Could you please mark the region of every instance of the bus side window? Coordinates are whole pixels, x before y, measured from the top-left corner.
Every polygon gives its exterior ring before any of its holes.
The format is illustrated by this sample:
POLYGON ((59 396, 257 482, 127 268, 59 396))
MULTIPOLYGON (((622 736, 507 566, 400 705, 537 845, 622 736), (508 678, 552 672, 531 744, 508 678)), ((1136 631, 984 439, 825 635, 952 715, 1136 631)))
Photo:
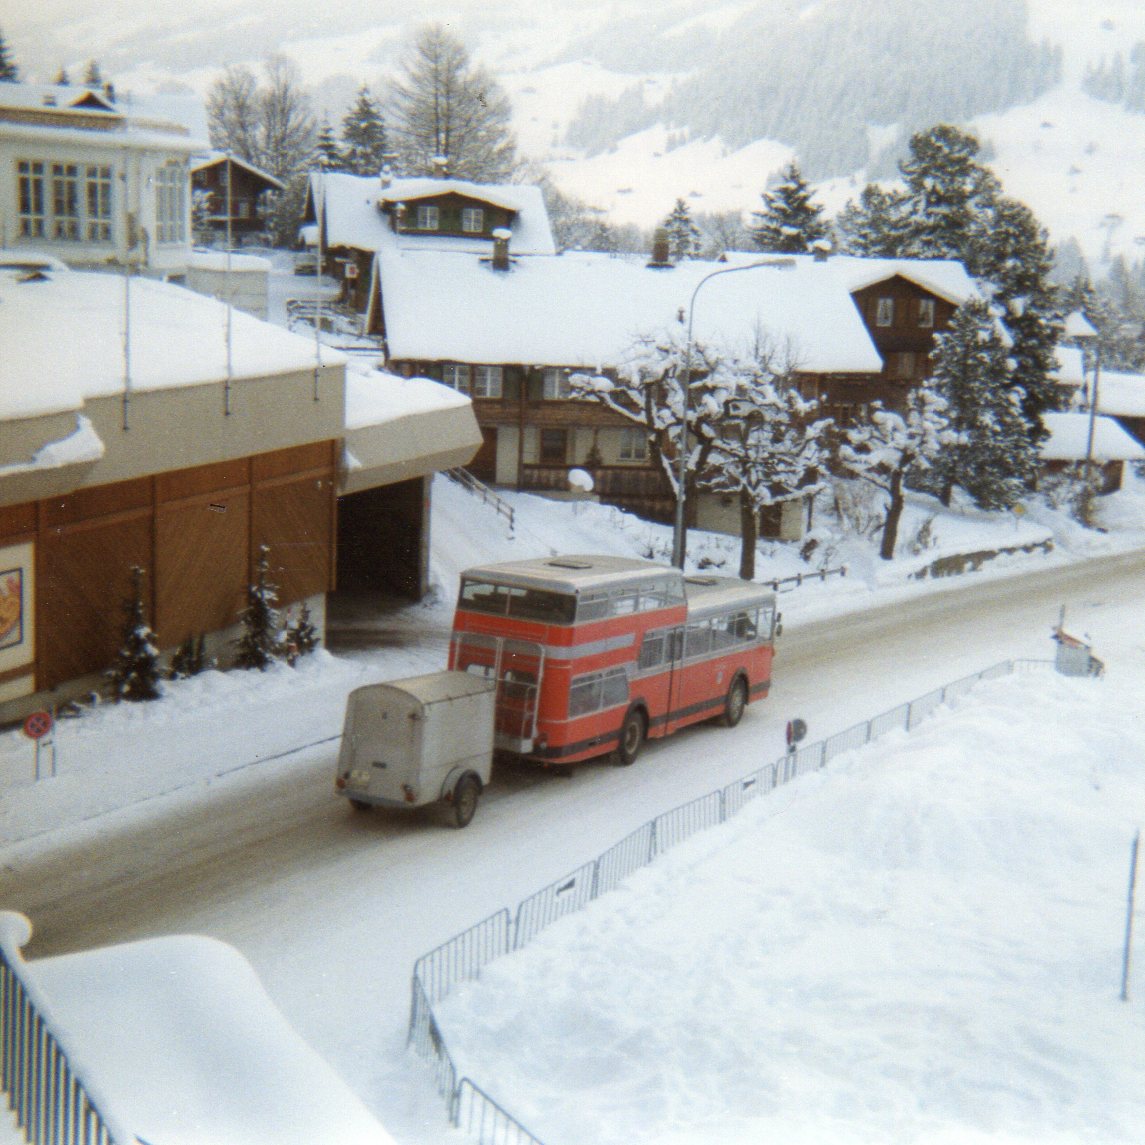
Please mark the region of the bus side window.
POLYGON ((625 703, 628 699, 628 681, 627 674, 623 668, 610 670, 604 674, 602 693, 602 707, 611 707, 625 703))
POLYGON ((744 611, 734 614, 729 620, 729 631, 738 641, 749 641, 755 638, 757 630, 753 612, 744 611))
POLYGON ((707 654, 711 649, 711 627, 708 619, 691 623, 687 627, 686 634, 685 655, 688 659, 694 656, 707 654))
POLYGON ((577 621, 588 621, 606 618, 609 614, 609 601, 606 593, 595 593, 582 596, 577 604, 576 617, 577 621))
POLYGON ((645 632, 640 652, 638 663, 639 669, 649 669, 660 665, 664 662, 666 639, 667 633, 663 630, 645 632))
POLYGON ((632 589, 622 589, 614 593, 611 599, 611 615, 615 616, 632 614, 639 610, 639 591, 632 589))
POLYGON ((763 639, 770 640, 774 637, 774 610, 773 606, 763 606, 759 612, 759 631, 763 639))
POLYGON ((572 681, 569 692, 569 717, 581 716, 598 710, 600 706, 601 680, 599 674, 593 673, 572 681))

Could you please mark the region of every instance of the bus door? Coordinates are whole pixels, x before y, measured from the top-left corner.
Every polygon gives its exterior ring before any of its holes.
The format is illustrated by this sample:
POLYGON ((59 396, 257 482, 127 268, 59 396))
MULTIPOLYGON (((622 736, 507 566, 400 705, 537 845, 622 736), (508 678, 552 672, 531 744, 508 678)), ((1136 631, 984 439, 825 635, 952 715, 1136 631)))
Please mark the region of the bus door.
POLYGON ((496 680, 495 747, 524 755, 532 750, 536 736, 537 711, 544 666, 544 648, 536 642, 477 633, 462 632, 454 635, 453 668, 496 680))
POLYGON ((675 727, 678 713, 684 702, 684 681, 683 662, 685 642, 685 626, 672 628, 668 635, 668 649, 669 681, 667 715, 665 734, 670 733, 675 727))

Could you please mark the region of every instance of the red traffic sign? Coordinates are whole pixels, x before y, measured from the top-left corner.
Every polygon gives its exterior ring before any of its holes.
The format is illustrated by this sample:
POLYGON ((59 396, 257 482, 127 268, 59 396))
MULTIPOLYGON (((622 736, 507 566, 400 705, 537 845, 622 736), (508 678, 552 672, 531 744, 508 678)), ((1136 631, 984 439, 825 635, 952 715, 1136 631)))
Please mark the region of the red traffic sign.
POLYGON ((44 737, 51 731, 53 723, 51 714, 43 709, 32 713, 27 717, 23 725, 24 734, 35 741, 44 737))

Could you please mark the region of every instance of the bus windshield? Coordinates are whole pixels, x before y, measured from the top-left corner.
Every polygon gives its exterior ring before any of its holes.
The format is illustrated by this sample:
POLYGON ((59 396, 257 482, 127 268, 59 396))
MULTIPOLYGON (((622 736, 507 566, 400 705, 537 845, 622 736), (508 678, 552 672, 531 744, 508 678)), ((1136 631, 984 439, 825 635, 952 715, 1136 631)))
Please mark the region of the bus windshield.
POLYGON ((546 590, 494 583, 463 577, 458 607, 462 609, 552 624, 569 625, 573 623, 576 615, 576 596, 546 590))

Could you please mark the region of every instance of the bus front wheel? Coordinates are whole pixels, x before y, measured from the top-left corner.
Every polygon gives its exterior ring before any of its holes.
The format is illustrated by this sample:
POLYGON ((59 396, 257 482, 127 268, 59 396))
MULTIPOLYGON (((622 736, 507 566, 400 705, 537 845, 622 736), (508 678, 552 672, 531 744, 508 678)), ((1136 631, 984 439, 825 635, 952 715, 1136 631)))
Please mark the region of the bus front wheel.
POLYGON ((733 681, 729 689, 726 699, 723 720, 724 725, 728 727, 735 727, 742 719, 748 700, 746 683, 742 676, 737 676, 733 681))
POLYGON ((617 753, 618 762, 623 766, 628 766, 634 763, 638 756, 646 735, 647 728, 644 714, 640 709, 634 708, 628 712, 622 725, 617 753))

